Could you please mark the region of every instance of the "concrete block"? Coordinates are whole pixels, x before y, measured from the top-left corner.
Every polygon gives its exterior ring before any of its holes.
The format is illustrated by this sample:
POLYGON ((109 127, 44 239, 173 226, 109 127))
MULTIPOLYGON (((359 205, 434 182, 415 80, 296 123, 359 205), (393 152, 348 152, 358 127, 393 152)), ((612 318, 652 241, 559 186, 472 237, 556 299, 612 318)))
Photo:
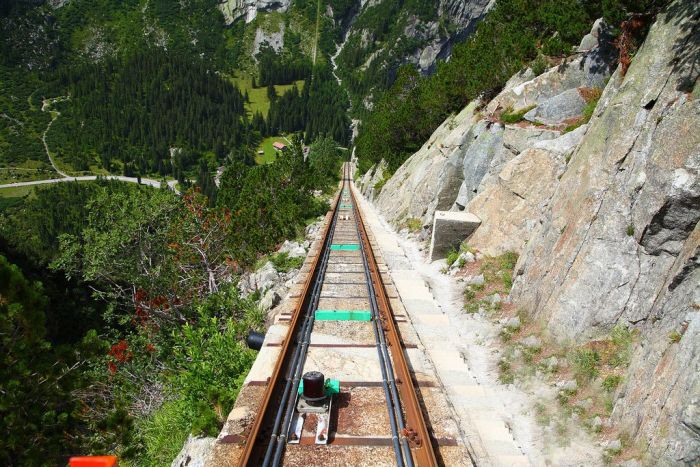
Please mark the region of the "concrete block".
POLYGON ((451 248, 458 248, 462 241, 472 234, 481 223, 481 221, 476 215, 466 212, 436 211, 434 218, 430 249, 430 260, 433 261, 444 257, 451 248))

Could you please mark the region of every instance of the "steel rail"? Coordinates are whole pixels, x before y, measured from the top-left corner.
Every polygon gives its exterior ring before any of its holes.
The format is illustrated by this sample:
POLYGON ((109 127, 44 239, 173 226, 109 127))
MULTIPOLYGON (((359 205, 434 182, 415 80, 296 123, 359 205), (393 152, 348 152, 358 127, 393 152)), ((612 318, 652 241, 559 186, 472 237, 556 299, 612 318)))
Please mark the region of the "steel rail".
POLYGON ((362 248, 366 253, 373 287, 377 301, 378 309, 381 315, 381 325, 388 342, 394 369, 397 377, 395 381, 406 416, 406 426, 402 429, 404 438, 408 438, 413 446, 411 450, 414 456, 415 464, 421 467, 428 466, 432 467, 438 465, 436 457, 425 419, 413 383, 412 378, 404 352, 402 341, 382 278, 378 268, 377 260, 369 240, 363 216, 358 207, 353 185, 351 185, 350 192, 353 206, 360 231, 360 237, 363 244, 362 248))
MULTIPOLYGON (((253 456, 256 445, 256 440, 260 436, 265 417, 271 405, 273 397, 276 391, 276 387, 280 381, 285 364, 296 336, 303 309, 307 302, 306 298, 310 296, 309 292, 317 285, 319 266, 326 251, 330 245, 329 237, 336 220, 343 189, 346 183, 344 177, 341 189, 334 201, 333 216, 324 229, 322 236, 323 240, 323 246, 313 262, 303 288, 301 297, 303 297, 297 305, 287 335, 284 340, 281 351, 267 385, 261 406, 250 431, 245 441, 245 447, 239 461, 238 466, 256 465, 253 456)), ((289 369, 293 368, 290 364, 289 369)))
MULTIPOLYGON (((280 464, 287 442, 287 435, 292 421, 296 400, 295 394, 297 393, 302 375, 310 342, 310 337, 315 321, 315 312, 317 308, 330 254, 330 246, 333 240, 339 212, 339 207, 334 212, 330 230, 324 244, 323 258, 316 275, 314 286, 307 310, 301 342, 297 343, 297 351, 291 366, 294 370, 292 376, 288 377, 283 396, 283 401, 278 409, 275 427, 263 463, 263 467, 268 467, 273 451, 275 456, 271 464, 276 467, 280 464), (278 426, 277 422, 283 414, 284 418, 279 433, 275 433, 278 426), (291 392, 287 392, 290 384, 290 379, 292 383, 291 392)), ((341 197, 346 182, 344 177, 341 189, 341 197)), ((339 201, 338 206, 343 203, 339 201)))
MULTIPOLYGON (((372 317, 372 327, 382 375, 382 386, 384 390, 385 397, 392 435, 392 443, 398 467, 403 467, 405 462, 411 467, 413 466, 410 450, 406 441, 400 434, 404 427, 400 403, 396 391, 394 375, 387 352, 386 345, 380 325, 380 317, 369 267, 365 251, 361 248, 362 257, 372 317)), ((356 232, 358 241, 362 246, 362 241, 357 214, 355 214, 356 232)))

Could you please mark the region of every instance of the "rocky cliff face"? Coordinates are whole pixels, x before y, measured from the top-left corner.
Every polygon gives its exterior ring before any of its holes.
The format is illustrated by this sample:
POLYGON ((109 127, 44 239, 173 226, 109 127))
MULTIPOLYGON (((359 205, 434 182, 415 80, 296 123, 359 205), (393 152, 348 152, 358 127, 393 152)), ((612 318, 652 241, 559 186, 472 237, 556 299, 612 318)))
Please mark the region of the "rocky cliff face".
POLYGON ((651 450, 669 462, 697 460, 700 453, 698 398, 700 391, 700 314, 700 271, 698 267, 700 204, 700 105, 697 84, 697 67, 679 65, 689 53, 698 56, 697 28, 700 9, 695 2, 677 2, 655 24, 624 78, 617 71, 604 91, 591 123, 552 193, 547 210, 540 216, 517 267, 520 275, 512 296, 533 314, 548 321, 550 330, 556 337, 578 340, 594 338, 619 323, 636 326, 641 332, 641 342, 634 355, 627 381, 613 410, 613 418, 638 440, 648 443, 651 450), (668 338, 674 331, 683 336, 677 344, 668 338))
POLYGON ((617 324, 636 329, 639 334, 622 386, 616 390, 611 420, 651 459, 665 465, 697 462, 700 457, 700 186, 700 90, 697 61, 700 54, 700 5, 691 0, 675 1, 656 20, 625 76, 610 68, 610 54, 601 22, 583 39, 579 54, 536 78, 529 70, 514 77, 501 93, 484 107, 483 117, 476 117, 471 107, 444 123, 425 146, 405 163, 383 187, 375 202, 388 219, 398 225, 409 217, 419 217, 428 229, 435 209, 466 210, 477 215, 483 222, 467 242, 486 254, 495 255, 511 250, 520 253, 511 301, 544 325, 551 338, 580 344, 606 336, 617 324), (505 125, 499 122, 500 112, 526 111, 522 121, 505 125), (602 92, 588 123, 583 110, 602 92))
POLYGON ((478 22, 493 4, 493 0, 474 0, 470 1, 454 0, 440 0, 438 10, 438 18, 449 18, 456 28, 453 34, 446 34, 442 31, 438 21, 434 21, 417 28, 412 26, 406 29, 407 36, 424 40, 428 42, 406 59, 407 62, 415 64, 424 73, 432 72, 438 59, 447 59, 450 55, 453 44, 463 39, 473 32, 478 22))
POLYGON ((286 12, 291 3, 291 0, 224 0, 219 3, 219 9, 223 14, 227 25, 231 24, 239 18, 244 18, 247 24, 254 20, 258 11, 277 11, 286 12))

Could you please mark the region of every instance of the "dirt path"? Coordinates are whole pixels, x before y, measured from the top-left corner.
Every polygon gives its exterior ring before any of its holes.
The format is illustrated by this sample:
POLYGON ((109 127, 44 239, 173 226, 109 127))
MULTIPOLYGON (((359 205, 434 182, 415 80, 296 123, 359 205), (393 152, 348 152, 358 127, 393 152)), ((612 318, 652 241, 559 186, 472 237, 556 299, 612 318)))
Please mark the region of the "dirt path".
POLYGON ((59 169, 57 165, 53 159, 46 140, 46 136, 55 120, 60 116, 60 112, 56 111, 51 111, 51 107, 54 103, 64 101, 70 98, 67 96, 60 96, 55 98, 43 99, 41 111, 45 112, 47 111, 51 112, 51 120, 42 134, 42 141, 48 158, 53 168, 61 177, 66 178, 71 176, 59 169))

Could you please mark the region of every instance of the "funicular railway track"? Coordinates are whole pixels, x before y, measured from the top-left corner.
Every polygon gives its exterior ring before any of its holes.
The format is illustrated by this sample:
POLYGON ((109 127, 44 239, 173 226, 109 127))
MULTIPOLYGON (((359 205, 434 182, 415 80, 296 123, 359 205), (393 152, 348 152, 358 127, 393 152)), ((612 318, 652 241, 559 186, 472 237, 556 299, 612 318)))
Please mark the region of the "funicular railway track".
POLYGON ((353 192, 349 164, 345 164, 341 189, 334 202, 332 218, 326 225, 321 248, 312 265, 297 307, 290 319, 290 328, 271 376, 266 385, 261 405, 243 444, 243 451, 238 461, 240 466, 394 464, 401 466, 432 466, 438 464, 434 448, 405 353, 405 346, 360 212, 353 192), (340 347, 345 353, 331 352, 340 347))

